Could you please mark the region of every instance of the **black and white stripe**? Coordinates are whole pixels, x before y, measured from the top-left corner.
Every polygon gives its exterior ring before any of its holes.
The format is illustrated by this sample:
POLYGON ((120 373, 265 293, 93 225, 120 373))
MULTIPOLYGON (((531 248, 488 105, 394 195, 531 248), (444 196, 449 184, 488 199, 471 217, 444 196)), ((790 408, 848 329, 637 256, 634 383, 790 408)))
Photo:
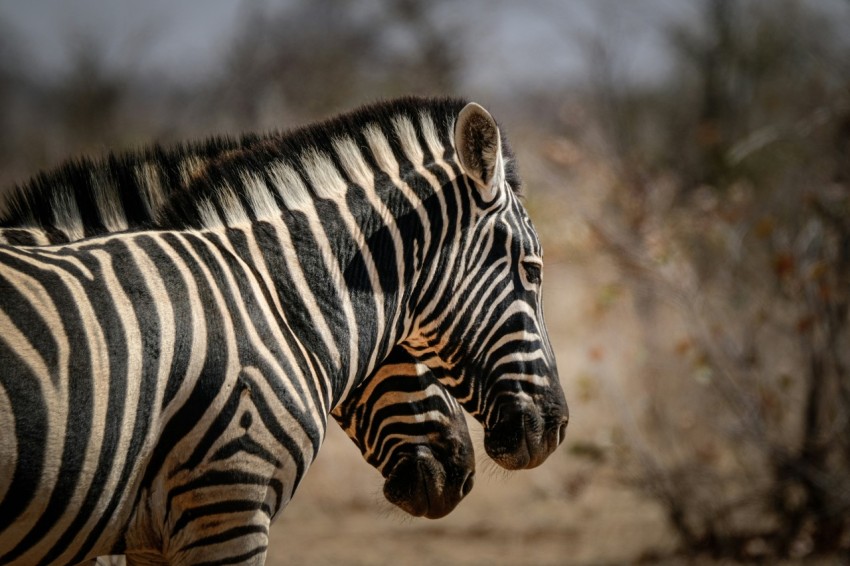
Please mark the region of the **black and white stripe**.
POLYGON ((559 443, 567 412, 539 309, 540 246, 514 192, 508 154, 495 124, 483 108, 454 101, 405 100, 366 109, 222 160, 164 207, 155 231, 133 231, 53 248, 3 248, 0 252, 0 355, 3 396, 16 434, 1 437, 0 462, 9 480, 0 484, 0 561, 68 563, 111 552, 183 563, 263 562, 269 520, 288 501, 322 441, 327 415, 399 345, 432 368, 449 368, 447 387, 485 424, 487 451, 508 468, 538 465, 559 443), (48 438, 44 443, 22 443, 23 438, 48 438))
MULTIPOLYGON (((30 246, 63 243, 113 232, 156 226, 156 216, 174 192, 188 185, 212 163, 241 151, 262 151, 262 146, 275 143, 282 134, 236 138, 223 137, 168 148, 156 147, 97 160, 86 158, 70 161, 51 171, 46 171, 10 191, 0 216, 0 243, 30 246)), ((410 513, 435 518, 450 512, 471 488, 474 471, 473 447, 460 406, 445 390, 424 364, 420 364, 399 346, 392 355, 395 375, 380 367, 367 381, 374 382, 369 388, 357 388, 332 414, 361 451, 365 459, 389 479, 384 489, 389 499, 410 513), (407 498, 399 497, 397 466, 404 460, 416 461, 422 469, 435 471, 439 477, 457 478, 450 481, 428 481, 430 477, 414 478, 421 490, 406 490, 407 498), (391 418, 379 419, 372 412, 391 418)))

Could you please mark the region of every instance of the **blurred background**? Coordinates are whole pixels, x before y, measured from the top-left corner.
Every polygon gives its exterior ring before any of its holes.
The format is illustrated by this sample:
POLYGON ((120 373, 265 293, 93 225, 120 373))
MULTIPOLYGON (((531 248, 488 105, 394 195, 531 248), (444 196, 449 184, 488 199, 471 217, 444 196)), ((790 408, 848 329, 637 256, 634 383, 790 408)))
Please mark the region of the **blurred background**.
MULTIPOLYGON (((517 152, 530 212, 544 241, 546 312, 572 417, 564 446, 537 470, 505 474, 479 453, 476 488, 449 517, 435 521, 408 518, 382 500, 381 479, 335 425, 296 498, 273 528, 269 564, 508 564, 735 563, 742 562, 846 564, 850 561, 850 4, 847 0, 573 0, 466 0, 393 0, 183 1, 31 1, 0 4, 0 191, 76 154, 95 155, 216 134, 285 129, 378 99, 409 93, 461 95, 482 103, 502 122, 517 152)), ((480 427, 470 421, 473 436, 482 447, 480 427)))

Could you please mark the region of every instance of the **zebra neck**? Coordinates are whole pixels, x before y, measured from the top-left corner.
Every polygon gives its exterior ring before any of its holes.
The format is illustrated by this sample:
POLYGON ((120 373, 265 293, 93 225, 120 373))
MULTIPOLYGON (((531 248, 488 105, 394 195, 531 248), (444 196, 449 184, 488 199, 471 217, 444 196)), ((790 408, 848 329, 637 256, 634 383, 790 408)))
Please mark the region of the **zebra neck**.
POLYGON ((414 231, 404 222, 392 229, 374 220, 344 218, 345 212, 335 207, 319 205, 317 212, 287 211, 277 220, 256 222, 247 226, 218 229, 206 233, 206 237, 226 241, 231 251, 254 273, 262 288, 268 290, 268 303, 278 314, 278 322, 297 342, 318 390, 328 392, 322 400, 327 414, 346 397, 347 393, 373 371, 394 345, 406 338, 411 327, 412 291, 419 274, 417 267, 423 260, 422 230, 414 231), (338 229, 346 224, 350 227, 375 225, 374 229, 352 232, 338 229))
POLYGON ((399 343, 409 336, 420 295, 440 280, 439 271, 448 265, 441 257, 445 241, 456 237, 457 225, 452 219, 465 191, 456 181, 460 170, 450 161, 430 119, 423 116, 417 127, 408 116, 393 120, 395 134, 375 125, 364 126, 355 137, 335 137, 324 150, 310 149, 293 158, 274 153, 274 148, 237 155, 207 172, 203 185, 190 188, 166 215, 195 207, 196 216, 171 216, 172 221, 195 224, 203 230, 250 234, 256 251, 239 255, 267 271, 280 307, 296 336, 303 337, 306 348, 322 361, 332 393, 331 406, 335 406, 399 343), (430 132, 424 146, 417 141, 423 131, 430 132))
POLYGON ((332 392, 331 409, 345 399, 348 392, 373 371, 397 344, 416 340, 414 315, 425 301, 438 310, 437 295, 441 293, 452 270, 454 236, 447 227, 445 197, 435 196, 417 210, 410 209, 389 220, 357 218, 351 225, 376 227, 355 236, 337 229, 346 223, 339 210, 331 207, 314 214, 285 212, 279 221, 254 223, 250 229, 255 251, 250 260, 259 265, 274 289, 274 297, 289 327, 314 357, 327 379, 325 387, 332 392))

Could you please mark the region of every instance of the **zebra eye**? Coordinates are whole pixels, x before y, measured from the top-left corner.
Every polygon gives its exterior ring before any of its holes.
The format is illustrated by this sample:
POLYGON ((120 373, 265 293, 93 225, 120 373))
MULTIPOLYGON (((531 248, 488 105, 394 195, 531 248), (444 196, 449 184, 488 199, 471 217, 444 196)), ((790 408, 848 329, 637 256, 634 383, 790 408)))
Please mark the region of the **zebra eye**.
POLYGON ((540 263, 534 262, 526 261, 522 263, 526 274, 526 279, 533 284, 540 284, 542 281, 542 267, 540 263))

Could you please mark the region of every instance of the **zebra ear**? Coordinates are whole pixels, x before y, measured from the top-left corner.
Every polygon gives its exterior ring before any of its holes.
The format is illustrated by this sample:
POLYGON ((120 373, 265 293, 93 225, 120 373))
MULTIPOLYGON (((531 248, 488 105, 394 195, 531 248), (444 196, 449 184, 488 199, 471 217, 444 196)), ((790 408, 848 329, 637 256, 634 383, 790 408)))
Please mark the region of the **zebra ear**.
POLYGON ((460 163, 466 174, 475 181, 486 202, 497 196, 498 189, 504 176, 502 157, 500 132, 494 119, 484 108, 475 103, 469 103, 459 113, 455 127, 455 146, 460 163))

